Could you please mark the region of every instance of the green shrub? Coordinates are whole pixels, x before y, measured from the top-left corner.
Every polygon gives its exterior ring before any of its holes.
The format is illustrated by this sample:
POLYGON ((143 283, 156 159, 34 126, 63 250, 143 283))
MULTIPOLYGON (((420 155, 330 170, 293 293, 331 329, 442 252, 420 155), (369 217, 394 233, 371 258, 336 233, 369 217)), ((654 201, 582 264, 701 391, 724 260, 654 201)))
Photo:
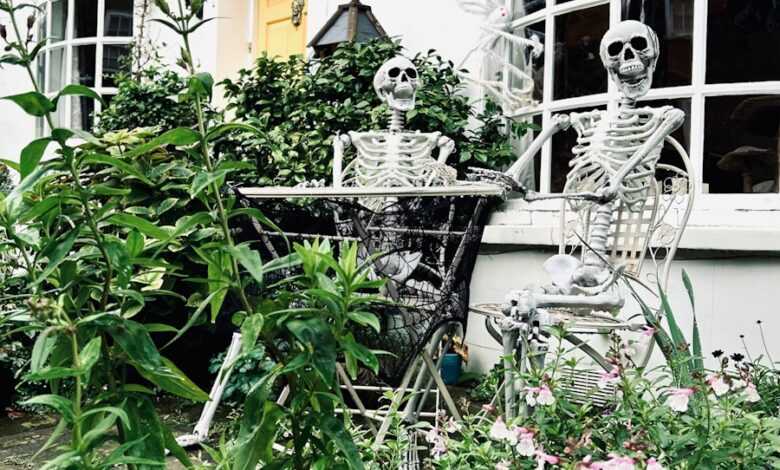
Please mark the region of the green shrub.
MULTIPOLYGON (((241 119, 250 121, 263 132, 259 135, 248 133, 234 135, 222 143, 221 151, 234 155, 236 159, 253 161, 257 164, 262 185, 293 185, 306 180, 331 179, 332 139, 336 133, 386 128, 386 106, 381 104, 374 91, 372 82, 375 72, 383 63, 401 52, 401 45, 389 40, 376 40, 368 43, 348 43, 340 46, 332 56, 308 62, 298 57, 283 60, 264 56, 258 59, 252 69, 241 70, 237 79, 222 82, 228 102, 227 109, 241 119)), ((417 98, 417 108, 408 114, 408 128, 425 132, 439 131, 455 140, 456 151, 449 161, 463 174, 468 166, 498 168, 506 165, 515 159, 504 132, 500 108, 491 102, 486 105, 483 112, 476 112, 467 97, 461 93, 463 84, 452 64, 431 50, 414 58, 423 83, 417 98), (474 129, 469 122, 480 123, 474 129)), ((525 126, 513 124, 513 132, 519 135, 524 132, 525 126)))

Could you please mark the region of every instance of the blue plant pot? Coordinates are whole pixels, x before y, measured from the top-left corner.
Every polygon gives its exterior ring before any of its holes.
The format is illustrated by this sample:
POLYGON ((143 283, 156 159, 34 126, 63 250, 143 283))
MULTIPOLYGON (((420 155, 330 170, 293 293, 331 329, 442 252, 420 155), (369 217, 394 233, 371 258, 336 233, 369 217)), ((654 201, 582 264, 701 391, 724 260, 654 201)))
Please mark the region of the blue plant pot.
POLYGON ((460 355, 453 353, 444 354, 441 367, 441 375, 444 383, 448 385, 453 385, 458 383, 462 372, 462 358, 460 355))

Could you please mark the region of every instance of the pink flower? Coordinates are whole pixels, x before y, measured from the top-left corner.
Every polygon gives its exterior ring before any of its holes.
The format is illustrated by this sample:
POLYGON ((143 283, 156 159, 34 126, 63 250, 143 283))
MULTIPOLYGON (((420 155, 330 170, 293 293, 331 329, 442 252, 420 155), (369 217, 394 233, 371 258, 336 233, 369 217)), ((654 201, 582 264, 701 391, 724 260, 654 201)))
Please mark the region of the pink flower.
POLYGON ((460 431, 462 427, 461 424, 456 421, 451 417, 450 417, 448 421, 445 424, 445 428, 444 428, 446 432, 452 434, 460 431))
POLYGON ((724 380, 720 374, 712 374, 707 377, 706 381, 710 386, 715 394, 715 395, 719 397, 729 392, 730 388, 729 384, 724 380))
POLYGON ((434 427, 433 427, 426 433, 425 438, 426 442, 430 443, 434 443, 441 438, 438 429, 434 427))
POLYGON ((655 458, 651 458, 647 460, 646 465, 646 470, 666 470, 664 466, 659 463, 655 458))
POLYGON ((542 450, 540 449, 536 451, 537 470, 543 470, 546 464, 550 464, 553 465, 558 464, 560 460, 557 456, 547 454, 542 450))
POLYGON ((556 401, 551 391, 547 385, 543 385, 540 387, 526 387, 526 402, 529 406, 544 405, 551 405, 556 401))
POLYGON ((643 333, 643 336, 651 337, 655 335, 656 329, 654 329, 656 328, 646 325, 641 329, 643 330, 642 335, 643 333))
POLYGON ((511 462, 510 462, 506 460, 502 460, 502 461, 497 464, 496 463, 495 470, 510 470, 510 468, 511 462))
POLYGON ((510 434, 508 429, 501 416, 499 416, 491 427, 489 434, 489 438, 496 440, 504 440, 509 438, 510 434))
POLYGON ((617 383, 620 379, 620 369, 616 366, 614 366, 611 371, 601 373, 598 383, 599 388, 603 389, 608 387, 608 385, 617 383))
POLYGON ((519 454, 528 457, 533 456, 536 452, 536 447, 533 439, 534 435, 532 432, 521 432, 518 436, 518 443, 516 449, 519 454))
POLYGON ((606 461, 594 462, 589 468, 599 470, 636 470, 635 462, 632 458, 610 454, 610 459, 606 461))
POLYGON ((425 434, 425 440, 429 443, 434 444, 432 449, 432 453, 435 460, 441 457, 447 450, 445 438, 439 432, 437 428, 432 428, 425 434))
POLYGON ((673 410, 679 412, 687 412, 690 397, 695 391, 691 388, 670 388, 668 394, 666 404, 673 410))
POLYGON ((745 387, 743 392, 745 396, 746 401, 753 403, 760 402, 761 398, 754 384, 749 382, 745 387))

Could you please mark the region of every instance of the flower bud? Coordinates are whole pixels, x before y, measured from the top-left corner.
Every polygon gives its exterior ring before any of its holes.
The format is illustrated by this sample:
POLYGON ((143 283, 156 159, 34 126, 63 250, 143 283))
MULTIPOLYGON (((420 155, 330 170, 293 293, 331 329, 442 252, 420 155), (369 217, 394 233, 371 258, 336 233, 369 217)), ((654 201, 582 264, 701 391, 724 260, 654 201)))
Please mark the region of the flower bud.
POLYGON ((4 24, 0 24, 0 37, 4 38, 2 39, 7 39, 7 30, 4 24))
POLYGON ((33 27, 36 21, 36 17, 34 14, 30 14, 27 18, 27 28, 29 29, 33 27))

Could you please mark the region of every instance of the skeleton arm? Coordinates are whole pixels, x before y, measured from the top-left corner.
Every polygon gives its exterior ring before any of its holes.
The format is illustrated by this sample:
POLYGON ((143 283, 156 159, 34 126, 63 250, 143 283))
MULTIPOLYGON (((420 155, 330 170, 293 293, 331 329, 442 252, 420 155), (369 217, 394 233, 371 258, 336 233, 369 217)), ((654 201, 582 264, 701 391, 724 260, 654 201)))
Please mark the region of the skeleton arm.
POLYGON ((343 169, 343 158, 345 149, 351 146, 351 138, 346 134, 336 134, 333 138, 333 153, 334 157, 333 164, 333 187, 338 188, 342 187, 343 169))
POLYGON ((552 117, 553 122, 551 126, 543 130, 534 140, 528 148, 523 154, 504 174, 514 179, 518 179, 522 170, 533 158, 538 152, 547 140, 548 140, 555 134, 561 130, 567 129, 570 125, 570 116, 565 114, 557 114, 552 117))
POLYGON ((454 141, 450 137, 442 136, 438 139, 437 143, 438 149, 439 147, 438 163, 443 165, 446 164, 448 157, 453 153, 455 149, 455 145, 454 141))
POLYGON ((668 136, 682 125, 685 119, 685 113, 678 109, 670 107, 662 110, 661 123, 655 131, 642 145, 611 179, 610 183, 603 196, 608 199, 613 198, 617 193, 625 178, 655 149, 662 144, 668 136))

